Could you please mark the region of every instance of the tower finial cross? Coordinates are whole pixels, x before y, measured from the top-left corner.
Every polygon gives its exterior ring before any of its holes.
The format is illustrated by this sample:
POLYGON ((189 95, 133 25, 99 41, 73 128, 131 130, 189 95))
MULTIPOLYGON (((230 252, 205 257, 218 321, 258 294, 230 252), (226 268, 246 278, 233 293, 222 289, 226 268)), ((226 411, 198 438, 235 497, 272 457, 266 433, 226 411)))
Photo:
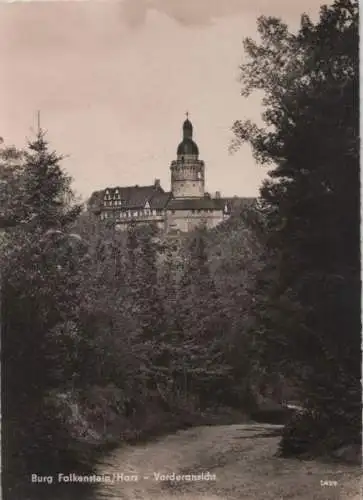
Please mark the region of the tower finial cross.
POLYGON ((187 120, 189 116, 189 112, 187 110, 186 115, 187 120))

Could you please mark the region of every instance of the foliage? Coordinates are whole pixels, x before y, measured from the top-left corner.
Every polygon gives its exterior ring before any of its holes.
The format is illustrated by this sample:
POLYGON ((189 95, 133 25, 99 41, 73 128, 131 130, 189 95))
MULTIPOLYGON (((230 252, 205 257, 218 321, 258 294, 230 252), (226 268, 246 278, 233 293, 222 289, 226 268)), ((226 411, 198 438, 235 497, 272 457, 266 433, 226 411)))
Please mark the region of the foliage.
MULTIPOLYGON (((62 172, 60 155, 50 152, 42 130, 23 152, 3 147, 0 157, 2 336, 4 391, 3 407, 8 458, 4 475, 10 489, 9 472, 16 470, 16 476, 36 469, 46 474, 56 470, 74 470, 83 466, 84 457, 72 442, 108 439, 112 428, 120 440, 127 426, 136 420, 141 429, 151 414, 199 414, 212 406, 227 405, 253 411, 258 395, 272 385, 274 400, 283 400, 284 378, 297 383, 311 415, 325 423, 329 422, 339 437, 356 435, 358 393, 357 298, 359 263, 355 245, 357 238, 357 122, 354 92, 357 88, 357 65, 355 49, 355 13, 348 0, 322 10, 321 20, 315 27, 305 15, 300 32, 292 35, 278 19, 259 19, 261 43, 245 42, 250 61, 242 69, 245 95, 256 89, 265 91, 265 129, 247 122, 234 125, 238 141, 249 141, 259 161, 274 164, 269 181, 262 187, 260 204, 236 214, 212 232, 200 228, 180 242, 160 236, 153 227, 131 225, 126 233, 118 232, 76 204, 69 178, 62 172)), ((303 434, 300 422, 285 429, 284 450, 303 434)), ((326 437, 317 425, 306 445, 326 437)))
POLYGON ((46 395, 54 388, 66 383, 69 375, 70 365, 69 356, 74 346, 72 334, 65 339, 63 347, 55 349, 51 331, 68 318, 68 322, 77 314, 79 269, 74 262, 78 258, 77 251, 66 236, 67 225, 78 215, 80 208, 65 197, 69 192, 69 180, 58 166, 59 158, 55 153, 49 152, 43 133, 39 132, 35 139, 22 153, 10 148, 3 151, 1 175, 2 181, 3 210, 2 215, 3 227, 1 251, 1 306, 3 370, 3 399, 2 403, 7 459, 4 465, 4 485, 10 491, 23 475, 31 469, 44 470, 61 456, 66 460, 68 452, 61 453, 67 443, 67 433, 57 420, 55 410, 46 395))
POLYGON ((249 141, 257 160, 274 166, 261 190, 262 208, 266 218, 265 230, 268 260, 260 275, 261 285, 255 310, 258 326, 255 337, 256 350, 263 364, 288 375, 299 384, 306 406, 320 415, 323 420, 334 412, 342 419, 335 429, 339 436, 349 436, 360 431, 357 416, 360 406, 360 376, 359 193, 358 7, 357 2, 350 0, 337 0, 331 7, 322 7, 319 20, 315 26, 306 15, 302 16, 300 30, 295 34, 289 32, 287 26, 278 19, 261 17, 258 22, 260 42, 246 40, 245 47, 249 61, 241 67, 243 94, 248 95, 254 90, 263 91, 265 111, 263 115, 265 128, 247 122, 235 122, 236 144, 249 141), (345 391, 350 397, 341 397, 345 391))

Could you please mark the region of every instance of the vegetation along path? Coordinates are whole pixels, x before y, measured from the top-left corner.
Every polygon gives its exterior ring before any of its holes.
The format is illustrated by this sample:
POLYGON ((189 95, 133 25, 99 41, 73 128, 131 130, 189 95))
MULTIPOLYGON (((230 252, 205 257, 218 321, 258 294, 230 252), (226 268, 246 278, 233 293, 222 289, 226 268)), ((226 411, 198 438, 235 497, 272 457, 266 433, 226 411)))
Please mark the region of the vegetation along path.
POLYGON ((207 426, 181 431, 145 445, 124 447, 112 452, 98 468, 98 473, 115 477, 113 484, 101 484, 96 495, 96 499, 116 498, 120 500, 176 499, 191 500, 219 500, 223 499, 250 500, 302 499, 310 500, 359 499, 360 468, 341 464, 278 458, 276 454, 279 439, 277 435, 279 427, 265 424, 242 424, 237 425, 207 426), (205 480, 191 480, 190 475, 203 475, 205 480), (184 480, 176 480, 169 474, 184 475, 184 480), (216 478, 209 481, 206 472, 216 478))

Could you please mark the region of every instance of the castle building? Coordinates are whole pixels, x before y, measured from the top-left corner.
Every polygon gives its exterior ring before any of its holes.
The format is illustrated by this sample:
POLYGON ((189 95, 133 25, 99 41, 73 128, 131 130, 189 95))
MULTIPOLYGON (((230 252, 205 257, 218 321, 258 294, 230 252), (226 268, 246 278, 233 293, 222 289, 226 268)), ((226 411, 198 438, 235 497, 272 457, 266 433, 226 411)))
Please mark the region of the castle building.
POLYGON ((230 216, 233 199, 222 198, 218 192, 213 196, 205 191, 205 163, 199 157, 199 149, 193 138, 193 126, 187 115, 187 119, 183 122, 183 138, 177 148, 176 157, 171 163, 170 167, 171 179, 171 190, 167 192, 163 190, 157 178, 152 185, 107 188, 92 194, 89 204, 102 220, 112 221, 117 229, 125 230, 132 220, 139 224, 152 222, 161 230, 165 232, 188 232, 202 225, 210 229, 216 226, 230 216))

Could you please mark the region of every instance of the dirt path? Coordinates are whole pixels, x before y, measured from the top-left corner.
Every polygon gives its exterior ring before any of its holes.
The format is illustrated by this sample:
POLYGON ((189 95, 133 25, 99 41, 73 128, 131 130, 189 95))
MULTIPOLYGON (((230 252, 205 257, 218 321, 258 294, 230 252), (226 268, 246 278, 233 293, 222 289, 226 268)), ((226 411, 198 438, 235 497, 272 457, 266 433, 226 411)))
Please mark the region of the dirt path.
POLYGON ((298 460, 281 459, 274 456, 279 439, 273 432, 278 426, 253 424, 201 427, 179 432, 149 444, 135 447, 125 447, 112 453, 99 468, 98 473, 114 480, 113 484, 101 484, 97 495, 98 499, 115 498, 122 500, 254 500, 285 500, 290 499, 303 500, 359 500, 360 468, 312 461, 303 462, 298 460), (174 473, 187 476, 174 481, 164 476, 174 473), (216 478, 208 481, 208 476, 202 474, 208 472, 216 478), (199 476, 199 480, 192 480, 191 474, 199 476))

